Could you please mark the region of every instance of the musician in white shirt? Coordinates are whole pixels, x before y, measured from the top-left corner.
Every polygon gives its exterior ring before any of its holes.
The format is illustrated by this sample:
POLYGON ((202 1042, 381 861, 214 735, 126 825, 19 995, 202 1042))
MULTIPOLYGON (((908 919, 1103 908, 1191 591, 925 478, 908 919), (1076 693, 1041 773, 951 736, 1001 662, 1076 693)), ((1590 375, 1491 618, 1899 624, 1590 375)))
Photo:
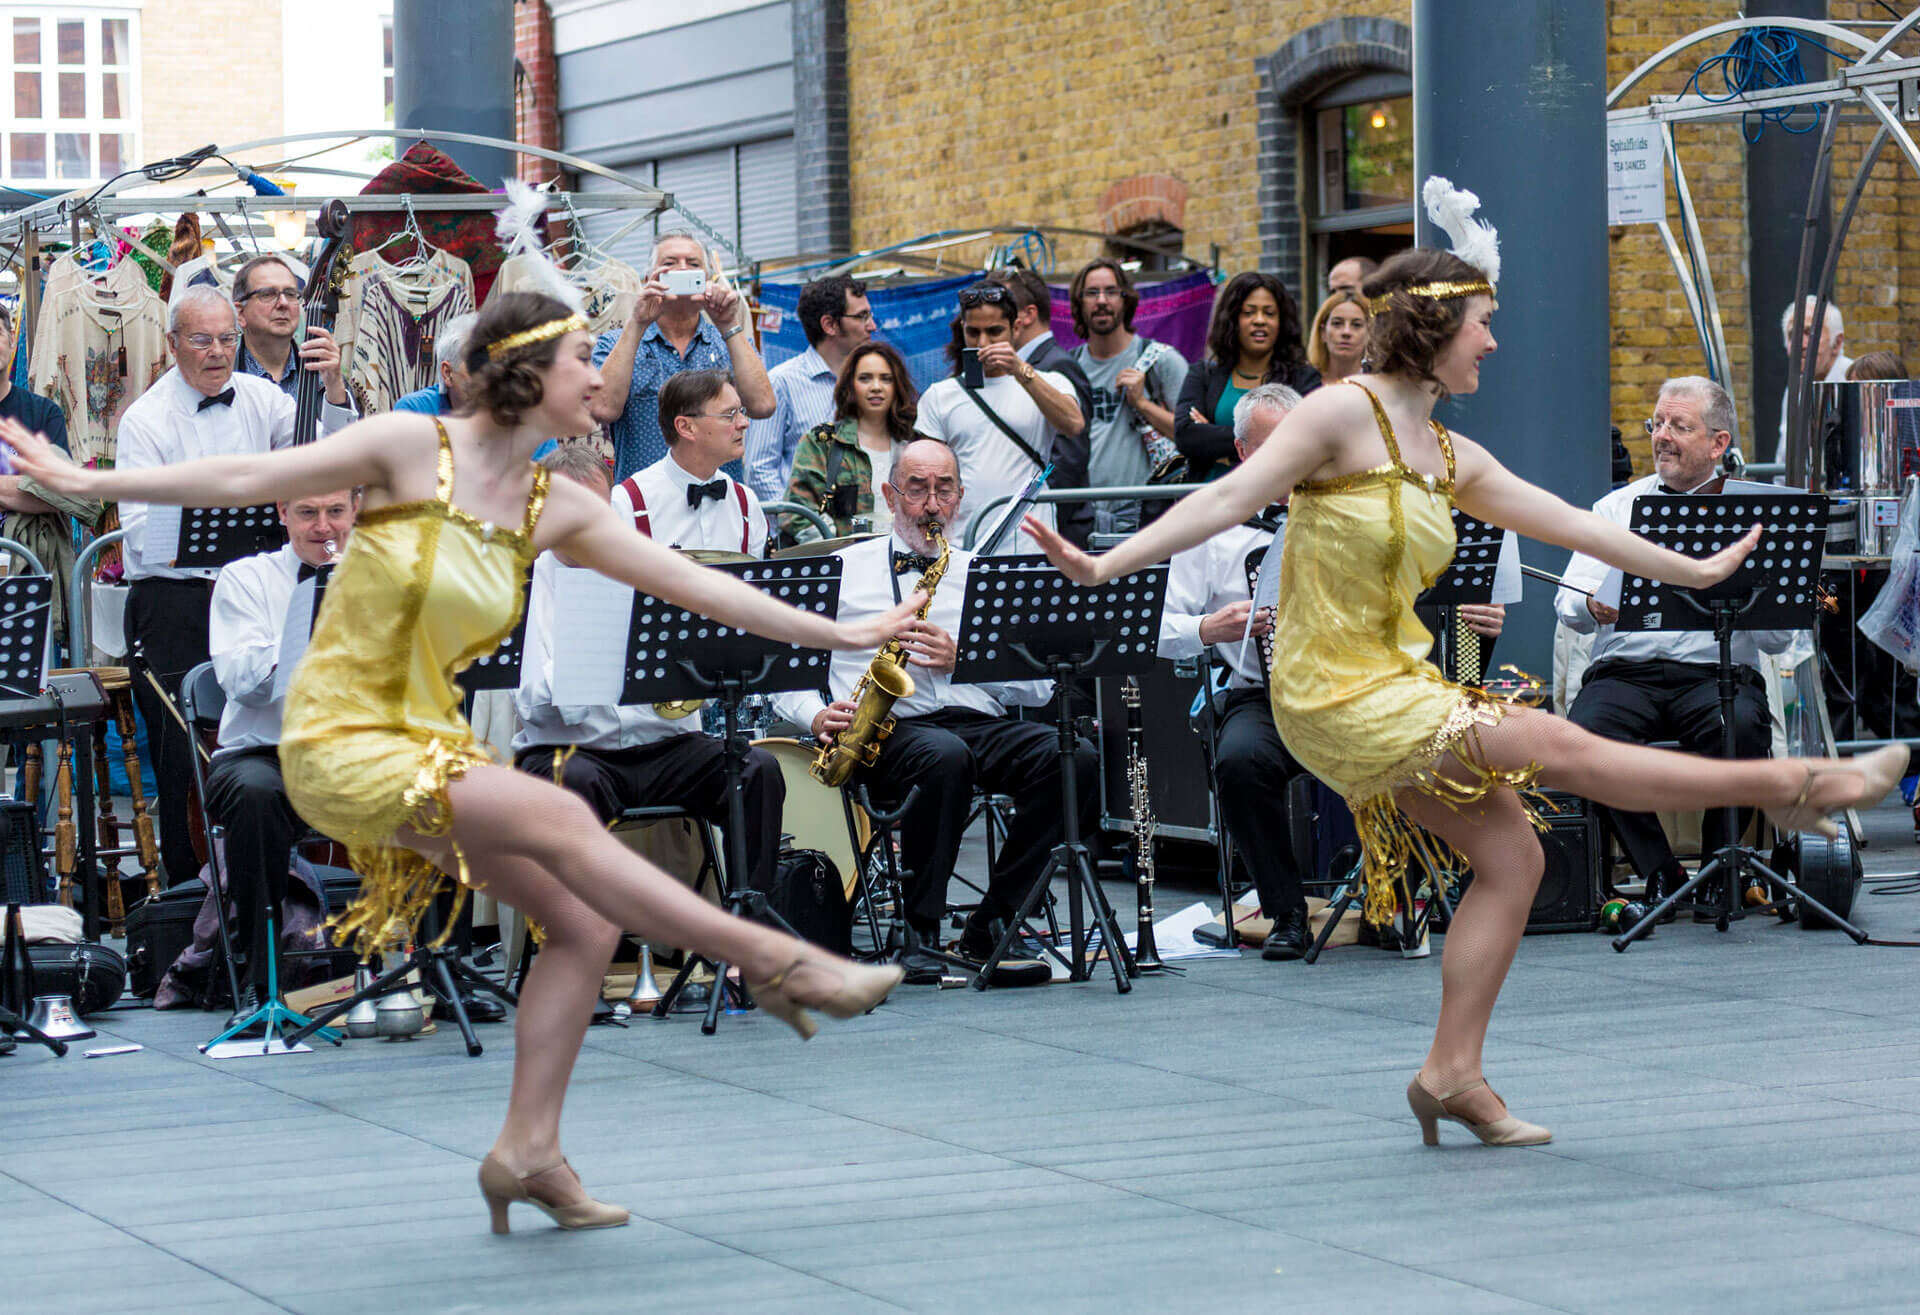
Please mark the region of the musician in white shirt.
MULTIPOLYGON (((1609 738, 1639 743, 1675 739, 1686 752, 1718 755, 1722 747, 1717 685, 1717 644, 1710 631, 1618 631, 1618 609, 1589 595, 1601 592, 1610 569, 1590 556, 1574 554, 1556 597, 1557 618, 1573 632, 1595 635, 1590 664, 1567 716, 1575 723, 1609 738)), ((1707 378, 1695 376, 1670 379, 1660 389, 1651 428, 1656 472, 1612 491, 1593 505, 1595 513, 1624 525, 1630 523, 1634 501, 1643 496, 1721 493, 1725 482, 1715 465, 1730 445, 1735 412, 1726 390, 1707 378)), ((1736 630, 1731 642, 1738 683, 1735 698, 1735 756, 1767 757, 1771 742, 1771 716, 1759 665, 1761 652, 1782 653, 1791 641, 1791 632, 1736 630)), ((1637 872, 1650 882, 1649 898, 1659 898, 1686 879, 1655 816, 1602 809, 1637 872)), ((1703 848, 1710 853, 1726 842, 1722 809, 1708 810, 1703 821, 1703 848)))
MULTIPOLYGON (((724 828, 728 813, 722 742, 701 731, 698 713, 684 718, 663 718, 652 705, 578 706, 557 704, 553 684, 555 641, 566 632, 555 610, 563 573, 578 569, 549 551, 535 560, 516 708, 522 725, 512 741, 517 766, 531 774, 557 780, 586 800, 605 823, 615 820, 627 807, 674 804, 724 828)), ((785 788, 777 761, 763 749, 751 749, 742 774, 742 795, 746 822, 747 885, 769 891, 780 840, 785 788)), ((606 498, 609 494, 609 468, 584 446, 561 446, 540 463, 606 498)), ((685 537, 675 542, 688 549, 736 545, 739 528, 715 513, 728 504, 722 499, 707 504, 698 523, 673 520, 685 537)), ((703 372, 688 372, 670 378, 662 390, 662 406, 676 387, 703 372)), ((765 525, 754 503, 754 519, 764 543, 765 525)), ((683 434, 673 447, 676 452, 692 441, 683 434)), ((676 433, 673 423, 662 423, 665 433, 676 433)))
POLYGON ((258 997, 268 985, 267 909, 277 909, 285 894, 292 846, 310 830, 288 801, 277 753, 281 729, 282 699, 276 696, 283 635, 298 582, 324 574, 345 547, 359 505, 352 489, 278 505, 289 543, 277 550, 235 560, 221 570, 211 596, 209 639, 216 677, 226 697, 217 747, 208 765, 206 811, 211 820, 225 828, 225 863, 250 981, 258 997))
MULTIPOLYGON (((1056 732, 1044 723, 1015 721, 1006 714, 1012 706, 1042 706, 1052 695, 1052 681, 1039 680, 973 685, 953 683, 957 641, 972 554, 955 547, 925 617, 901 635, 916 690, 891 708, 898 722, 873 763, 853 775, 882 806, 896 806, 916 784, 921 791, 899 829, 902 862, 909 875, 907 924, 920 944, 937 944, 938 924, 976 785, 1020 801, 977 911, 971 915, 955 952, 979 963, 995 944, 994 921, 1012 916, 1040 874, 1061 830, 1056 732)), ((954 453, 940 440, 919 438, 899 448, 883 493, 893 516, 891 536, 856 543, 836 554, 845 562, 836 617, 843 621, 886 611, 912 592, 935 552, 925 524, 950 519, 965 495, 954 453)), ((848 697, 875 654, 869 651, 833 653, 827 698, 813 691, 782 695, 774 700, 777 712, 826 742, 849 726, 855 706, 848 697)), ((1078 758, 1082 834, 1092 834, 1098 808, 1093 747, 1083 741, 1078 758)))
MULTIPOLYGON (((271 381, 234 371, 239 335, 237 315, 224 291, 196 285, 170 304, 168 341, 176 363, 120 418, 115 464, 127 469, 155 467, 207 456, 264 452, 294 443, 295 401, 271 381)), ((125 628, 132 654, 133 694, 155 744, 161 855, 168 885, 189 879, 198 869, 187 831, 188 746, 166 706, 187 671, 209 658, 208 611, 216 570, 173 568, 177 545, 171 535, 148 542, 149 507, 142 502, 120 503, 128 594, 125 628), (167 698, 153 689, 148 672, 157 678, 167 698)), ((332 433, 355 419, 351 409, 325 402, 321 414, 321 432, 332 433)))
POLYGON ((667 456, 621 481, 612 491, 614 509, 632 520, 638 531, 674 548, 725 550, 761 558, 767 541, 767 524, 754 491, 729 476, 721 467, 741 457, 750 420, 727 373, 716 370, 677 373, 662 384, 659 396, 660 429, 668 444, 667 456))

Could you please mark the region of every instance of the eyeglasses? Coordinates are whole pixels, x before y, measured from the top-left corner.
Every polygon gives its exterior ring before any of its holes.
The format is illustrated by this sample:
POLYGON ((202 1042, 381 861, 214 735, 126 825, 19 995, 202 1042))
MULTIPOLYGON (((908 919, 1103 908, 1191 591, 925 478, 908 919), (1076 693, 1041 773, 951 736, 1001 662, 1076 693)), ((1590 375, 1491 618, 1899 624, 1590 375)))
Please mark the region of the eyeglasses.
POLYGON ((195 351, 207 351, 217 343, 222 348, 230 350, 237 346, 240 339, 240 334, 230 332, 218 335, 199 333, 184 336, 184 341, 195 351))
POLYGON ((1011 299, 1007 289, 994 285, 977 285, 963 290, 959 294, 959 304, 963 310, 983 305, 996 305, 1011 299))
POLYGON ((857 313, 846 313, 836 317, 842 321, 852 319, 859 323, 870 325, 877 323, 875 314, 871 309, 857 313))
POLYGON ((1702 426, 1680 423, 1670 419, 1654 418, 1643 422, 1645 432, 1650 436, 1664 428, 1672 436, 1683 439, 1702 431, 1702 426))
POLYGON ((718 419, 732 423, 745 414, 744 406, 738 406, 716 413, 697 413, 704 417, 718 419))
POLYGON ((301 294, 297 288, 262 288, 248 293, 238 299, 240 304, 255 301, 265 300, 282 301, 289 303, 298 303, 301 294))
POLYGON ((905 485, 894 485, 895 491, 908 501, 917 504, 931 500, 943 503, 954 501, 960 497, 960 489, 956 481, 944 480, 931 485, 921 480, 914 480, 905 485))

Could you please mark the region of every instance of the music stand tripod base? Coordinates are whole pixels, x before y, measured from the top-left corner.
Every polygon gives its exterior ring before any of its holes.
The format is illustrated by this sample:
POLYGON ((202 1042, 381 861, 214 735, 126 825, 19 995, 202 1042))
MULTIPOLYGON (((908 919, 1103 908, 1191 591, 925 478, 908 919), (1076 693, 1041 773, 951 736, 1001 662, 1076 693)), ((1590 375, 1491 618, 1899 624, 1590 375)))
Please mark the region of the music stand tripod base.
MULTIPOLYGON (((1814 625, 1826 512, 1824 500, 1815 495, 1729 482, 1721 495, 1644 495, 1635 499, 1631 528, 1656 543, 1693 556, 1707 556, 1740 539, 1756 522, 1765 525, 1760 543, 1729 579, 1706 590, 1690 590, 1630 575, 1622 578, 1618 629, 1712 631, 1716 641, 1716 684, 1721 725, 1721 757, 1736 758, 1733 724, 1738 678, 1731 648, 1735 630, 1804 630, 1814 625)), ((1737 805, 1723 808, 1727 843, 1687 881, 1610 942, 1617 953, 1650 934, 1667 912, 1684 903, 1713 914, 1719 932, 1746 916, 1741 895, 1749 875, 1760 878, 1775 899, 1792 898, 1862 944, 1868 935, 1779 874, 1741 841, 1737 805), (1717 904, 1704 906, 1692 902, 1694 891, 1715 880, 1719 883, 1717 904)))

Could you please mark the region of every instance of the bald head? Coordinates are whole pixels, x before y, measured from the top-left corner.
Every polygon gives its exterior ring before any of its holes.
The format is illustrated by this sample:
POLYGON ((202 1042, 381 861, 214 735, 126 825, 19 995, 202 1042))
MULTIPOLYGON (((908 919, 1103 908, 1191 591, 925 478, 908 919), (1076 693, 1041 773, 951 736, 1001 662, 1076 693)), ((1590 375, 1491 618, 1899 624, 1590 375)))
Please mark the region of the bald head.
POLYGON ((892 469, 882 490, 900 538, 917 552, 928 553, 934 551, 926 526, 933 520, 950 527, 964 493, 956 455, 948 445, 936 439, 917 438, 895 448, 892 469))

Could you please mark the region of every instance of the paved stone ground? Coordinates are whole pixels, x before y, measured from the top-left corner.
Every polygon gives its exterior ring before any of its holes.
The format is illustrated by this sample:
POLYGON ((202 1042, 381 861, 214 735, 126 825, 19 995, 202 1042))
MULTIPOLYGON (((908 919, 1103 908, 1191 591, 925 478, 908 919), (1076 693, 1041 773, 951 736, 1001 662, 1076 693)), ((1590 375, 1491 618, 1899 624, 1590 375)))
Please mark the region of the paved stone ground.
MULTIPOLYGON (((142 1042, 144 1053, 94 1060, 24 1049, 0 1062, 0 1240, 7 1312, 388 1312, 532 1310, 1017 1311, 1913 1311, 1920 1302, 1920 1025, 1920 956, 1754 919, 1723 935, 1682 921, 1621 956, 1599 936, 1541 936, 1525 942, 1494 1025, 1488 1068, 1517 1111, 1557 1130, 1546 1149, 1487 1150, 1446 1124, 1441 1150, 1424 1149, 1402 1098, 1437 1011, 1439 963, 1347 948, 1314 967, 1214 960, 1117 998, 1109 983, 1002 992, 903 990, 874 1016, 830 1028, 805 1048, 770 1018, 729 1019, 708 1039, 689 1020, 592 1030, 574 1083, 566 1143, 598 1194, 636 1209, 631 1228, 568 1235, 517 1209, 512 1237, 489 1236, 473 1176, 501 1115, 513 1043, 507 1028, 485 1028, 486 1055, 468 1060, 453 1034, 268 1060, 205 1061, 210 1016, 127 1009, 97 1018, 103 1039, 142 1042)), ((1920 896, 1865 897, 1860 917, 1878 936, 1920 940, 1920 896)), ((1903 809, 1875 815, 1871 870, 1920 866, 1903 809)))

